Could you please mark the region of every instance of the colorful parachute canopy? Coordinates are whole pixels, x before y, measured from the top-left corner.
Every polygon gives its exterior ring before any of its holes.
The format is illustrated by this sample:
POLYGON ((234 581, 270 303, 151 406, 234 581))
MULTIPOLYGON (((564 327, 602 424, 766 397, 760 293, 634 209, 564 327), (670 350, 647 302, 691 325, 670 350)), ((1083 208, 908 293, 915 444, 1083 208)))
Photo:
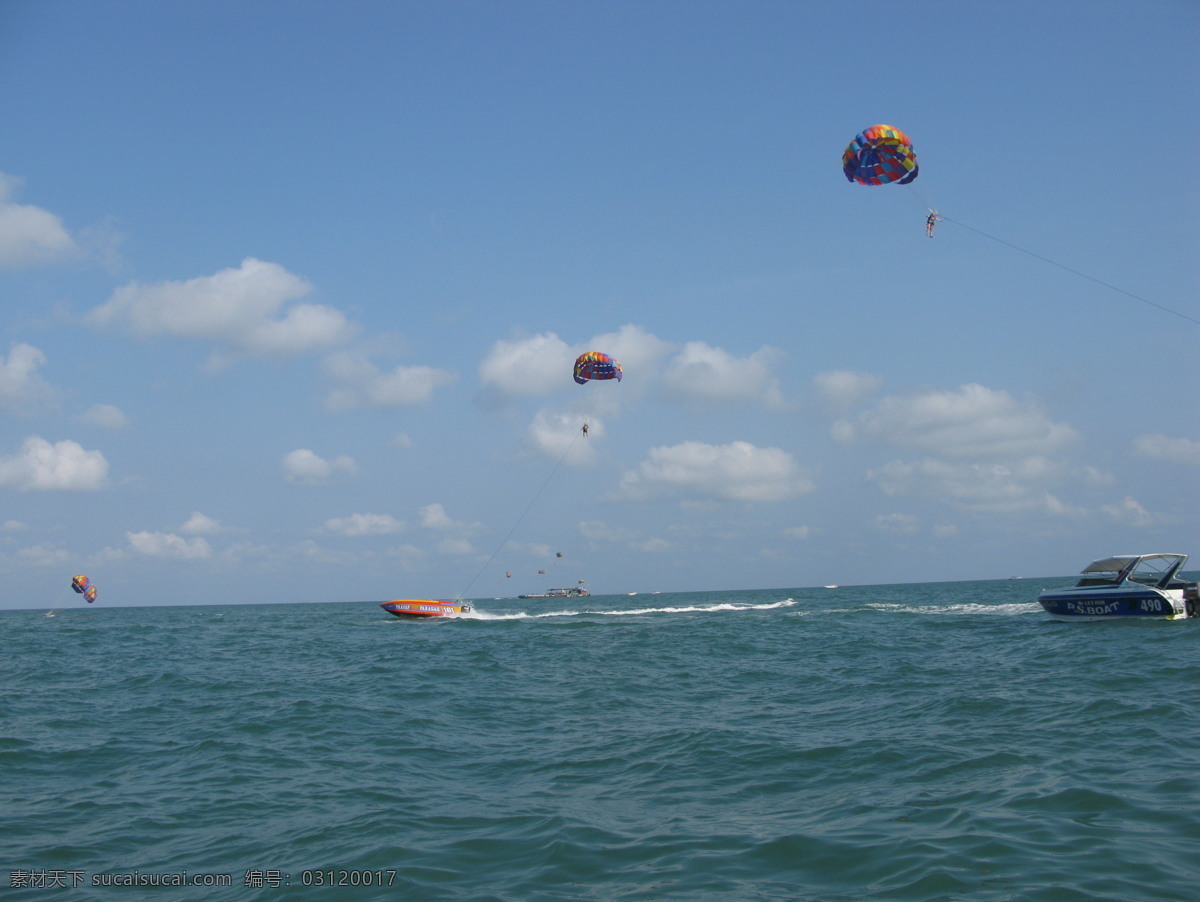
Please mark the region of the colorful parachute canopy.
POLYGON ((918 174, 917 159, 910 140, 903 132, 885 123, 868 128, 854 138, 843 154, 843 169, 847 180, 866 185, 880 185, 890 183, 906 184, 915 180, 918 174))
POLYGON ((560 552, 556 552, 556 558, 560 558, 564 557, 564 553, 560 552))
POLYGON ((547 572, 543 569, 540 569, 536 572, 540 575, 543 575, 547 572))
POLYGON ((608 380, 615 379, 619 382, 622 378, 622 369, 621 364, 608 355, 597 351, 589 351, 579 356, 575 362, 573 377, 575 382, 582 385, 591 380, 608 380))
POLYGON ((97 592, 95 587, 86 575, 78 574, 73 577, 71 585, 75 592, 83 595, 89 604, 95 601, 97 592))

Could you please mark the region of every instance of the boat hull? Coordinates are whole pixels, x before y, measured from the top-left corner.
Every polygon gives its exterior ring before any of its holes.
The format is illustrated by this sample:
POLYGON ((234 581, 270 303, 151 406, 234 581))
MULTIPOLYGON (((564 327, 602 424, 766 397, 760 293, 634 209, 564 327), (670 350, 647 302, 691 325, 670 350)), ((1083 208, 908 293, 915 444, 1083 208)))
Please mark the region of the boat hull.
POLYGON ((1091 592, 1082 591, 1045 592, 1037 599, 1045 611, 1057 620, 1072 621, 1122 619, 1173 620, 1188 618, 1188 609, 1185 605, 1182 592, 1153 590, 1133 591, 1126 588, 1091 592))
POLYGON ((379 604, 383 609, 394 616, 404 619, 423 620, 450 617, 471 611, 471 607, 468 603, 439 600, 405 599, 386 602, 379 604))

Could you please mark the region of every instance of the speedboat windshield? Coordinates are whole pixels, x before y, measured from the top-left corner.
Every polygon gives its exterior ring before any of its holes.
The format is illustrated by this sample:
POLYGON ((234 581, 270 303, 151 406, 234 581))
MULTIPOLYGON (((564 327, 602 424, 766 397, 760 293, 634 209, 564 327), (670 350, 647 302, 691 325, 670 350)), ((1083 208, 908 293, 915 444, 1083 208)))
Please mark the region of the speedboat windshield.
POLYGON ((1148 586, 1164 587, 1187 560, 1187 555, 1170 553, 1141 555, 1121 555, 1100 559, 1088 565, 1082 572, 1082 577, 1077 585, 1081 587, 1114 584, 1122 578, 1148 586))

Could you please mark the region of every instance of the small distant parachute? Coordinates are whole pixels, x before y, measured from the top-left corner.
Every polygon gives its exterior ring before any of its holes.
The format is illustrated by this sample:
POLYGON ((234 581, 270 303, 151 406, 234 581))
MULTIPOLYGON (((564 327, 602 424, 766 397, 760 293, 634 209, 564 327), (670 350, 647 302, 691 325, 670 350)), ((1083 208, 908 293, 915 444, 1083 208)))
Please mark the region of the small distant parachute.
POLYGON ((95 601, 97 592, 96 588, 87 576, 82 574, 76 574, 72 580, 71 585, 75 592, 83 595, 88 603, 92 603, 95 601))
POLYGON ((910 139, 900 130, 885 124, 879 124, 871 127, 858 134, 845 150, 843 156, 843 170, 847 180, 865 185, 881 185, 890 183, 907 184, 916 179, 918 174, 917 158, 910 139))
POLYGON ((621 364, 608 355, 597 351, 589 351, 579 356, 576 360, 574 366, 573 377, 575 382, 582 385, 591 380, 608 380, 615 379, 619 382, 622 378, 622 369, 621 364))
POLYGON ((546 571, 544 569, 540 569, 536 572, 540 575, 545 575, 546 571))
POLYGON ((564 553, 560 552, 556 552, 556 558, 560 558, 564 557, 564 553))
POLYGON ((512 576, 511 572, 506 572, 506 575, 505 573, 506 578, 511 578, 512 576))

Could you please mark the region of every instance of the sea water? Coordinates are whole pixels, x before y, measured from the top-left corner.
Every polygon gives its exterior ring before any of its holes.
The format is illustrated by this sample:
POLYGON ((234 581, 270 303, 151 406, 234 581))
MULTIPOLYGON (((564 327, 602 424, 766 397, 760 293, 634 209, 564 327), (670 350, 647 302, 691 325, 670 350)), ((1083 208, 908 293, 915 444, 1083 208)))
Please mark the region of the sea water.
POLYGON ((774 900, 1193 900, 1200 882, 1200 621, 1058 624, 1036 606, 1037 589, 1063 580, 995 581, 478 602, 473 615, 434 622, 398 621, 372 603, 126 608, 91 606, 0 612, 0 888, 15 899, 774 900))

